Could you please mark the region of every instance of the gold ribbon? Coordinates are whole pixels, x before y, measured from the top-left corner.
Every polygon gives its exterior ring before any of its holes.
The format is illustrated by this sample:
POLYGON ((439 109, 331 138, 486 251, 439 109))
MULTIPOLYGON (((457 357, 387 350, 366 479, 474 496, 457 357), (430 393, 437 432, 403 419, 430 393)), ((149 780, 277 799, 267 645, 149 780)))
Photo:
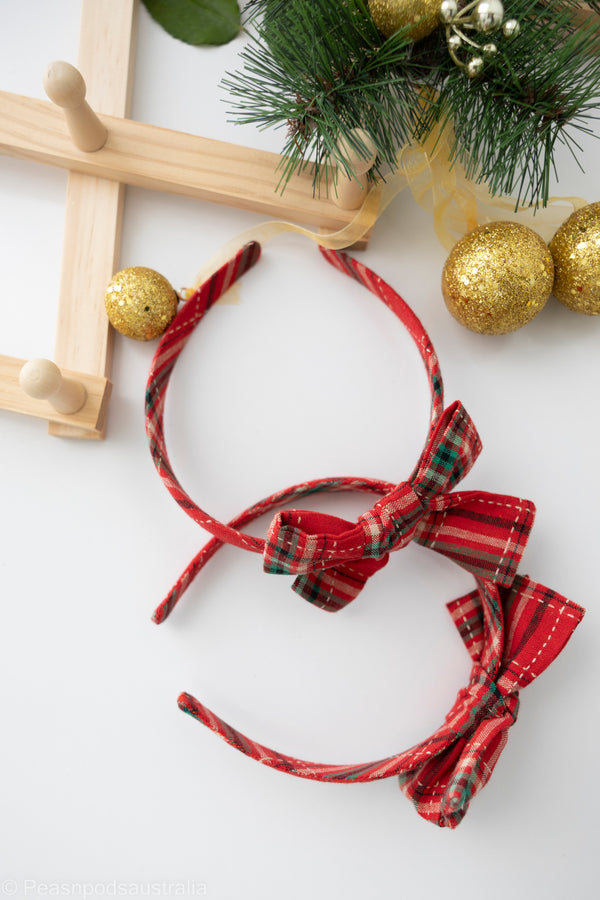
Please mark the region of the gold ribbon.
POLYGON ((586 205, 586 201, 576 197, 551 197, 544 208, 517 206, 514 199, 493 196, 484 182, 476 184, 466 177, 464 167, 456 160, 451 161, 451 130, 447 126, 442 132, 435 130, 423 144, 413 143, 403 148, 398 155, 397 173, 403 175, 417 203, 432 214, 434 229, 441 244, 450 252, 458 240, 477 226, 500 220, 520 222, 538 233, 548 243, 559 226, 572 212, 586 205))
POLYGON ((545 208, 517 207, 514 200, 492 196, 485 183, 475 184, 466 177, 464 167, 451 157, 450 129, 446 126, 443 130, 435 129, 423 143, 411 143, 399 150, 396 170, 370 189, 352 221, 338 232, 319 233, 287 221, 270 220, 252 227, 238 234, 215 253, 198 274, 194 284, 195 289, 227 261, 245 243, 254 239, 262 244, 283 233, 298 233, 329 249, 343 249, 355 244, 369 232, 383 212, 402 190, 408 187, 417 203, 432 214, 434 231, 441 243, 449 252, 458 240, 476 227, 499 219, 521 222, 534 230, 548 243, 558 227, 572 212, 586 205, 586 201, 576 197, 551 197, 545 208))

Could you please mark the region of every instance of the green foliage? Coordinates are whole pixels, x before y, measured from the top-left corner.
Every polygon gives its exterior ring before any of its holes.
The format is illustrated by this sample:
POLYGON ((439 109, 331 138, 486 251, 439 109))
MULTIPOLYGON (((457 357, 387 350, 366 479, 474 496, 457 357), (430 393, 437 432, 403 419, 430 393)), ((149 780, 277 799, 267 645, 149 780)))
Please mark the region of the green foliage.
POLYGON ((216 45, 230 42, 240 31, 240 11, 236 0, 143 0, 144 4, 154 19, 172 36, 186 43, 194 45, 216 45))
POLYGON ((506 17, 516 18, 522 27, 518 36, 509 40, 500 32, 492 36, 498 50, 477 78, 469 78, 449 57, 443 25, 423 41, 411 42, 407 27, 386 40, 374 25, 365 0, 252 0, 247 9, 253 26, 253 37, 241 55, 243 67, 225 79, 236 122, 286 129, 281 186, 285 185, 293 172, 315 163, 315 188, 318 192, 325 165, 332 160, 348 169, 335 145, 352 128, 361 127, 371 135, 379 153, 374 173, 381 175, 394 164, 398 147, 413 138, 423 139, 437 126, 453 129, 453 157, 464 165, 470 178, 487 181, 494 194, 511 195, 520 203, 546 203, 556 147, 563 143, 577 156, 579 132, 587 132, 600 102, 600 52, 590 50, 591 39, 600 37, 600 19, 576 30, 572 21, 578 1, 505 0, 506 17))
POLYGON ((260 8, 264 18, 256 26, 256 36, 241 54, 245 64, 243 74, 231 76, 223 82, 234 99, 237 121, 265 127, 288 127, 283 151, 286 161, 282 175, 284 183, 295 170, 308 165, 308 158, 316 160, 315 178, 318 187, 324 164, 331 159, 342 164, 336 145, 338 138, 352 127, 364 127, 372 136, 379 154, 378 168, 393 161, 398 144, 407 140, 416 123, 414 113, 419 86, 411 82, 406 61, 410 41, 400 33, 384 44, 363 0, 351 0, 341 8, 335 1, 310 3, 305 0, 262 0, 251 5, 260 8))

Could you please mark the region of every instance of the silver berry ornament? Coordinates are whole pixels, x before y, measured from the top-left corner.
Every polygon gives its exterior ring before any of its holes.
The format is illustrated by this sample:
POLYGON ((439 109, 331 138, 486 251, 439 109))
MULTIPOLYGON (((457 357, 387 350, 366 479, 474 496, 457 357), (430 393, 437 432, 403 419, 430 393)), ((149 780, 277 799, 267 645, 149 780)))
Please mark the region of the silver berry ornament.
POLYGON ((454 0, 442 0, 440 11, 440 17, 443 23, 449 22, 456 17, 458 10, 458 3, 454 0))
POLYGON ((444 29, 449 54, 454 63, 471 78, 478 76, 490 60, 499 53, 499 48, 495 42, 485 37, 502 29, 504 36, 509 39, 517 35, 521 29, 516 19, 504 20, 504 5, 500 0, 465 0, 460 7, 456 0, 442 0, 439 9, 439 19, 444 29))
POLYGON ((484 65, 484 60, 480 57, 473 57, 467 65, 467 73, 469 77, 473 78, 480 74, 483 69, 484 65))
POLYGON ((519 22, 515 19, 509 19, 504 22, 502 30, 505 37, 509 39, 516 37, 520 32, 520 26, 519 22))
POLYGON ((504 7, 501 0, 481 0, 475 9, 473 16, 473 22, 476 29, 482 33, 487 33, 495 30, 501 26, 504 18, 504 7))

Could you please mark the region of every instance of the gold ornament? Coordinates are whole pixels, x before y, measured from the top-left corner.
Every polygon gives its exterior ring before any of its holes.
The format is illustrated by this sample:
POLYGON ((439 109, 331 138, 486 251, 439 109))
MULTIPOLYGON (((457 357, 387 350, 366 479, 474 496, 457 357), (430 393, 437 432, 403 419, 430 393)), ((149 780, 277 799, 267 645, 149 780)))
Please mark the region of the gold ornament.
POLYGON ((562 304, 577 312, 590 315, 600 315, 600 203, 596 202, 576 211, 568 218, 558 230, 550 243, 550 249, 555 263, 555 279, 553 293, 562 304))
POLYGON ((425 37, 441 24, 440 17, 440 12, 442 0, 369 0, 369 10, 377 28, 388 38, 402 27, 410 25, 410 37, 413 41, 417 41, 425 37))
POLYGON ((440 18, 445 27, 446 40, 449 53, 454 63, 472 78, 476 77, 483 71, 487 59, 493 58, 498 52, 498 46, 488 37, 501 29, 506 40, 516 38, 520 32, 519 22, 514 19, 504 20, 504 6, 501 0, 473 0, 463 3, 459 9, 458 0, 441 0, 440 9, 440 18), (484 36, 482 43, 477 39, 478 35, 484 36))
POLYGON ((450 312, 458 322, 474 332, 493 335, 511 332, 523 326, 537 315, 544 306, 552 290, 554 274, 553 260, 548 247, 539 235, 522 224, 511 222, 495 222, 475 229, 460 240, 452 250, 443 269, 442 288, 444 299, 450 312))
POLYGON ((110 321, 114 328, 125 336, 144 341, 152 340, 164 332, 177 313, 178 296, 167 279, 154 270, 144 267, 131 267, 122 270, 113 277, 106 290, 105 297, 105 308, 110 321))

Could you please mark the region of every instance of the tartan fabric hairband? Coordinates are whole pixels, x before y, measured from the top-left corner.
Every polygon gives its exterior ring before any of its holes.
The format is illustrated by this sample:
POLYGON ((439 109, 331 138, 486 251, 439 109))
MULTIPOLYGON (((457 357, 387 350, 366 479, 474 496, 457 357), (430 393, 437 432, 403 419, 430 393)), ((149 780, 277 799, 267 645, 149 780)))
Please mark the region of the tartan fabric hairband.
POLYGON ((270 749, 237 732, 188 694, 181 694, 178 705, 241 751, 264 764, 303 778, 337 782, 364 782, 398 775, 401 788, 425 819, 452 828, 460 823, 472 798, 489 779, 517 714, 519 690, 540 674, 562 650, 585 612, 581 607, 527 577, 516 574, 533 522, 535 507, 528 500, 478 491, 456 492, 452 490, 472 466, 481 449, 480 437, 461 403, 443 407, 443 386, 436 354, 419 320, 394 290, 364 265, 337 251, 320 249, 326 260, 367 287, 397 315, 414 338, 428 373, 432 399, 430 425, 426 445, 409 480, 396 485, 365 478, 330 478, 301 483, 262 500, 225 525, 204 512, 183 489, 171 467, 164 438, 163 413, 170 374, 191 332, 218 298, 259 259, 260 246, 250 242, 191 296, 161 339, 152 363, 146 391, 146 424, 152 457, 164 484, 181 507, 213 537, 195 557, 153 616, 157 623, 165 620, 193 579, 224 542, 262 554, 265 573, 296 575, 292 588, 319 607, 336 612, 356 597, 368 579, 387 562, 389 553, 413 541, 440 552, 474 574, 476 590, 447 605, 473 662, 469 684, 459 694, 443 725, 431 737, 408 750, 382 760, 360 765, 335 765, 306 762, 270 749), (319 512, 288 510, 276 513, 264 541, 240 530, 253 519, 299 497, 316 492, 354 490, 378 494, 382 497, 354 523, 319 512))

